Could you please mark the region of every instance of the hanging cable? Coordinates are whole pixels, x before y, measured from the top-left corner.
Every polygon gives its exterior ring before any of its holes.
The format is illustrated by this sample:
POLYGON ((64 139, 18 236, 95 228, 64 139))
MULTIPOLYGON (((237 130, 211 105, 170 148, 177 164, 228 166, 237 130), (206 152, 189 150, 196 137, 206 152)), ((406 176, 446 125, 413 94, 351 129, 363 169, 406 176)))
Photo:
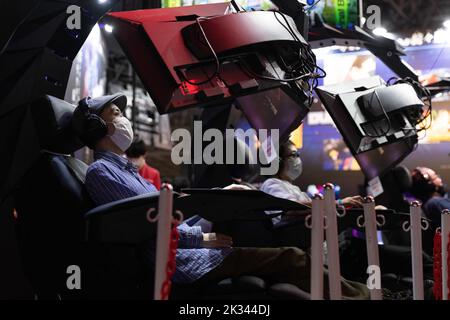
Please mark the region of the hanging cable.
POLYGON ((215 69, 214 73, 210 76, 208 76, 206 80, 198 82, 193 82, 190 80, 184 75, 183 76, 186 82, 192 85, 196 86, 210 82, 212 79, 220 74, 220 62, 218 57, 215 51, 210 43, 202 26, 201 25, 200 20, 203 19, 209 19, 206 17, 198 17, 195 19, 199 29, 204 39, 214 58, 215 64, 215 69))

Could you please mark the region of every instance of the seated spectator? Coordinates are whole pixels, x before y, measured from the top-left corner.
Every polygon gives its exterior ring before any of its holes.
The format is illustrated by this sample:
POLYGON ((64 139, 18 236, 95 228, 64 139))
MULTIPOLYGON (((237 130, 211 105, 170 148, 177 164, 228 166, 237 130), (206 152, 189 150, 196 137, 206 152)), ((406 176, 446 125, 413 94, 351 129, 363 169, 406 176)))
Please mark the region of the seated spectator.
MULTIPOLYGON (((232 238, 225 235, 212 233, 202 233, 201 227, 191 227, 184 223, 177 228, 180 234, 179 246, 176 257, 176 271, 173 277, 174 283, 186 283, 218 281, 230 277, 245 275, 255 275, 277 282, 289 283, 297 286, 304 291, 309 291, 310 281, 310 264, 308 256, 302 250, 295 248, 232 248, 232 238)), ((130 122, 123 116, 122 111, 127 103, 124 95, 116 95, 84 100, 74 113, 74 127, 86 144, 94 149, 96 161, 90 165, 87 172, 85 185, 89 194, 97 206, 102 204, 142 194, 155 192, 156 188, 138 174, 135 166, 131 165, 127 159, 121 156, 130 145, 133 139, 133 133, 130 122)), ((343 299, 368 299, 369 293, 366 285, 341 279, 343 299)), ((148 253, 151 260, 154 256, 154 243, 149 245, 148 253)), ((327 282, 326 278, 325 296, 328 295, 327 282)))
MULTIPOLYGON (((260 190, 277 197, 295 201, 305 205, 310 206, 312 200, 305 192, 301 191, 299 187, 294 184, 294 181, 301 175, 303 168, 302 162, 295 144, 288 140, 288 141, 280 146, 279 157, 280 164, 278 172, 275 177, 267 179, 261 186, 260 190)), ((358 207, 362 205, 362 197, 358 196, 348 197, 336 201, 337 204, 342 205, 358 207)), ((287 215, 286 216, 273 218, 273 223, 275 224, 279 223, 282 219, 287 219, 287 215)))
POLYGON ((160 172, 156 169, 148 165, 146 161, 147 151, 147 147, 143 140, 135 140, 131 145, 125 152, 127 157, 138 169, 139 174, 145 179, 155 186, 157 190, 160 190, 161 185, 160 172))
POLYGON ((174 178, 172 183, 171 183, 173 187, 173 190, 180 193, 182 192, 182 189, 186 189, 190 187, 190 185, 189 181, 186 177, 180 176, 174 178))
POLYGON ((434 228, 440 227, 441 221, 441 214, 444 209, 450 209, 450 199, 449 199, 443 182, 440 176, 432 169, 424 167, 417 167, 411 172, 412 180, 412 184, 411 191, 412 195, 422 202, 422 208, 425 214, 432 222, 434 228))

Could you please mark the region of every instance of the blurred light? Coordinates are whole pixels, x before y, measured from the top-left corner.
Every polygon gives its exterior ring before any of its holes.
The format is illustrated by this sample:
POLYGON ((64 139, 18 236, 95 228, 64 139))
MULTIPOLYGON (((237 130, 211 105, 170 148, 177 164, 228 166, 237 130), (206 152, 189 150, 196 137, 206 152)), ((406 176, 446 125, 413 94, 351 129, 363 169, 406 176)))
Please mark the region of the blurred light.
POLYGON ((99 5, 100 4, 103 4, 109 1, 107 0, 98 0, 99 5))
POLYGON ((332 47, 319 47, 321 48, 317 48, 313 49, 313 51, 317 58, 326 56, 327 55, 332 51, 332 47))
POLYGON ((443 24, 445 28, 450 29, 450 19, 449 19, 445 21, 444 22, 443 24))
POLYGON ((423 41, 424 37, 423 33, 419 32, 415 32, 411 37, 410 41, 412 42, 410 44, 413 46, 419 46, 423 45, 423 41))
POLYGON ((373 34, 377 35, 378 36, 384 36, 388 33, 386 29, 381 27, 380 27, 373 29, 373 34))
POLYGON ((410 39, 408 38, 401 38, 397 39, 397 41, 401 46, 406 47, 410 45, 410 39))
POLYGON ((309 185, 307 188, 307 192, 310 196, 311 197, 312 197, 320 192, 319 191, 319 190, 316 185, 309 185))
POLYGON ((449 35, 450 37, 450 29, 441 29, 443 28, 436 30, 434 34, 434 40, 433 42, 437 44, 442 43, 446 43, 448 40, 449 35))
POLYGON ((393 34, 389 32, 388 31, 385 35, 384 33, 384 37, 394 40, 396 39, 396 36, 393 34))
POLYGON ((112 33, 113 31, 113 26, 109 25, 110 24, 105 24, 104 26, 104 30, 109 33, 112 33))
POLYGON ((365 71, 368 75, 369 74, 374 70, 376 70, 376 63, 375 59, 368 59, 361 63, 361 69, 365 71))
POLYGON ((428 32, 425 36, 424 38, 425 42, 430 43, 432 42, 434 37, 433 36, 432 34, 428 32))

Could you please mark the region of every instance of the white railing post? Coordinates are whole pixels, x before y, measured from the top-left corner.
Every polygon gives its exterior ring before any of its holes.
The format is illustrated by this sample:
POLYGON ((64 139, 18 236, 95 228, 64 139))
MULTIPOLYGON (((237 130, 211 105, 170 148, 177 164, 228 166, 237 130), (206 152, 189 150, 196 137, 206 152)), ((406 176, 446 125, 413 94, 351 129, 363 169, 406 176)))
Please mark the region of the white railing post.
POLYGON ((449 293, 448 282, 448 240, 450 232, 450 210, 446 209, 442 211, 441 218, 441 240, 442 258, 441 262, 442 266, 442 300, 448 300, 448 291, 449 293))
POLYGON ((164 184, 161 188, 158 204, 157 226, 156 249, 155 275, 154 290, 154 300, 162 300, 161 292, 162 286, 166 278, 166 269, 169 256, 171 227, 173 207, 173 190, 171 184, 164 184))
MULTIPOLYGON (((364 198, 363 208, 364 210, 364 222, 366 243, 368 267, 374 266, 379 269, 380 265, 379 260, 379 255, 377 233, 377 220, 375 208, 375 202, 373 197, 369 196, 364 198)), ((371 300, 382 300, 382 294, 381 287, 372 287, 374 288, 369 287, 371 300)))
POLYGON ((410 205, 410 220, 412 260, 413 291, 413 296, 414 300, 424 300, 424 292, 423 269, 422 240, 422 215, 421 204, 417 201, 413 201, 410 205))
POLYGON ((324 282, 323 277, 323 258, 324 226, 323 198, 320 194, 316 194, 312 200, 311 223, 311 296, 311 300, 323 300, 323 286, 324 282))
POLYGON ((324 184, 324 209, 327 222, 326 234, 327 254, 329 276, 329 280, 330 300, 342 300, 341 277, 339 258, 338 232, 337 221, 337 213, 335 200, 334 187, 331 183, 324 184))

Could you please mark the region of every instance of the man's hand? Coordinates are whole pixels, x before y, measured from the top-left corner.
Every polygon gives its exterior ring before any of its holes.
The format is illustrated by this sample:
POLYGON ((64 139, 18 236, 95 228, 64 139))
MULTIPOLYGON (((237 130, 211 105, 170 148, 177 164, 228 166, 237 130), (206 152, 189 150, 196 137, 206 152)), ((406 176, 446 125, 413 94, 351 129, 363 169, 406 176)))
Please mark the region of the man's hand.
POLYGON ((363 203, 363 198, 360 196, 354 196, 352 197, 347 197, 343 199, 342 198, 342 203, 344 206, 361 207, 362 207, 363 203))
POLYGON ((231 247, 233 243, 231 237, 229 236, 218 233, 203 233, 203 240, 201 246, 205 248, 220 248, 231 247))

